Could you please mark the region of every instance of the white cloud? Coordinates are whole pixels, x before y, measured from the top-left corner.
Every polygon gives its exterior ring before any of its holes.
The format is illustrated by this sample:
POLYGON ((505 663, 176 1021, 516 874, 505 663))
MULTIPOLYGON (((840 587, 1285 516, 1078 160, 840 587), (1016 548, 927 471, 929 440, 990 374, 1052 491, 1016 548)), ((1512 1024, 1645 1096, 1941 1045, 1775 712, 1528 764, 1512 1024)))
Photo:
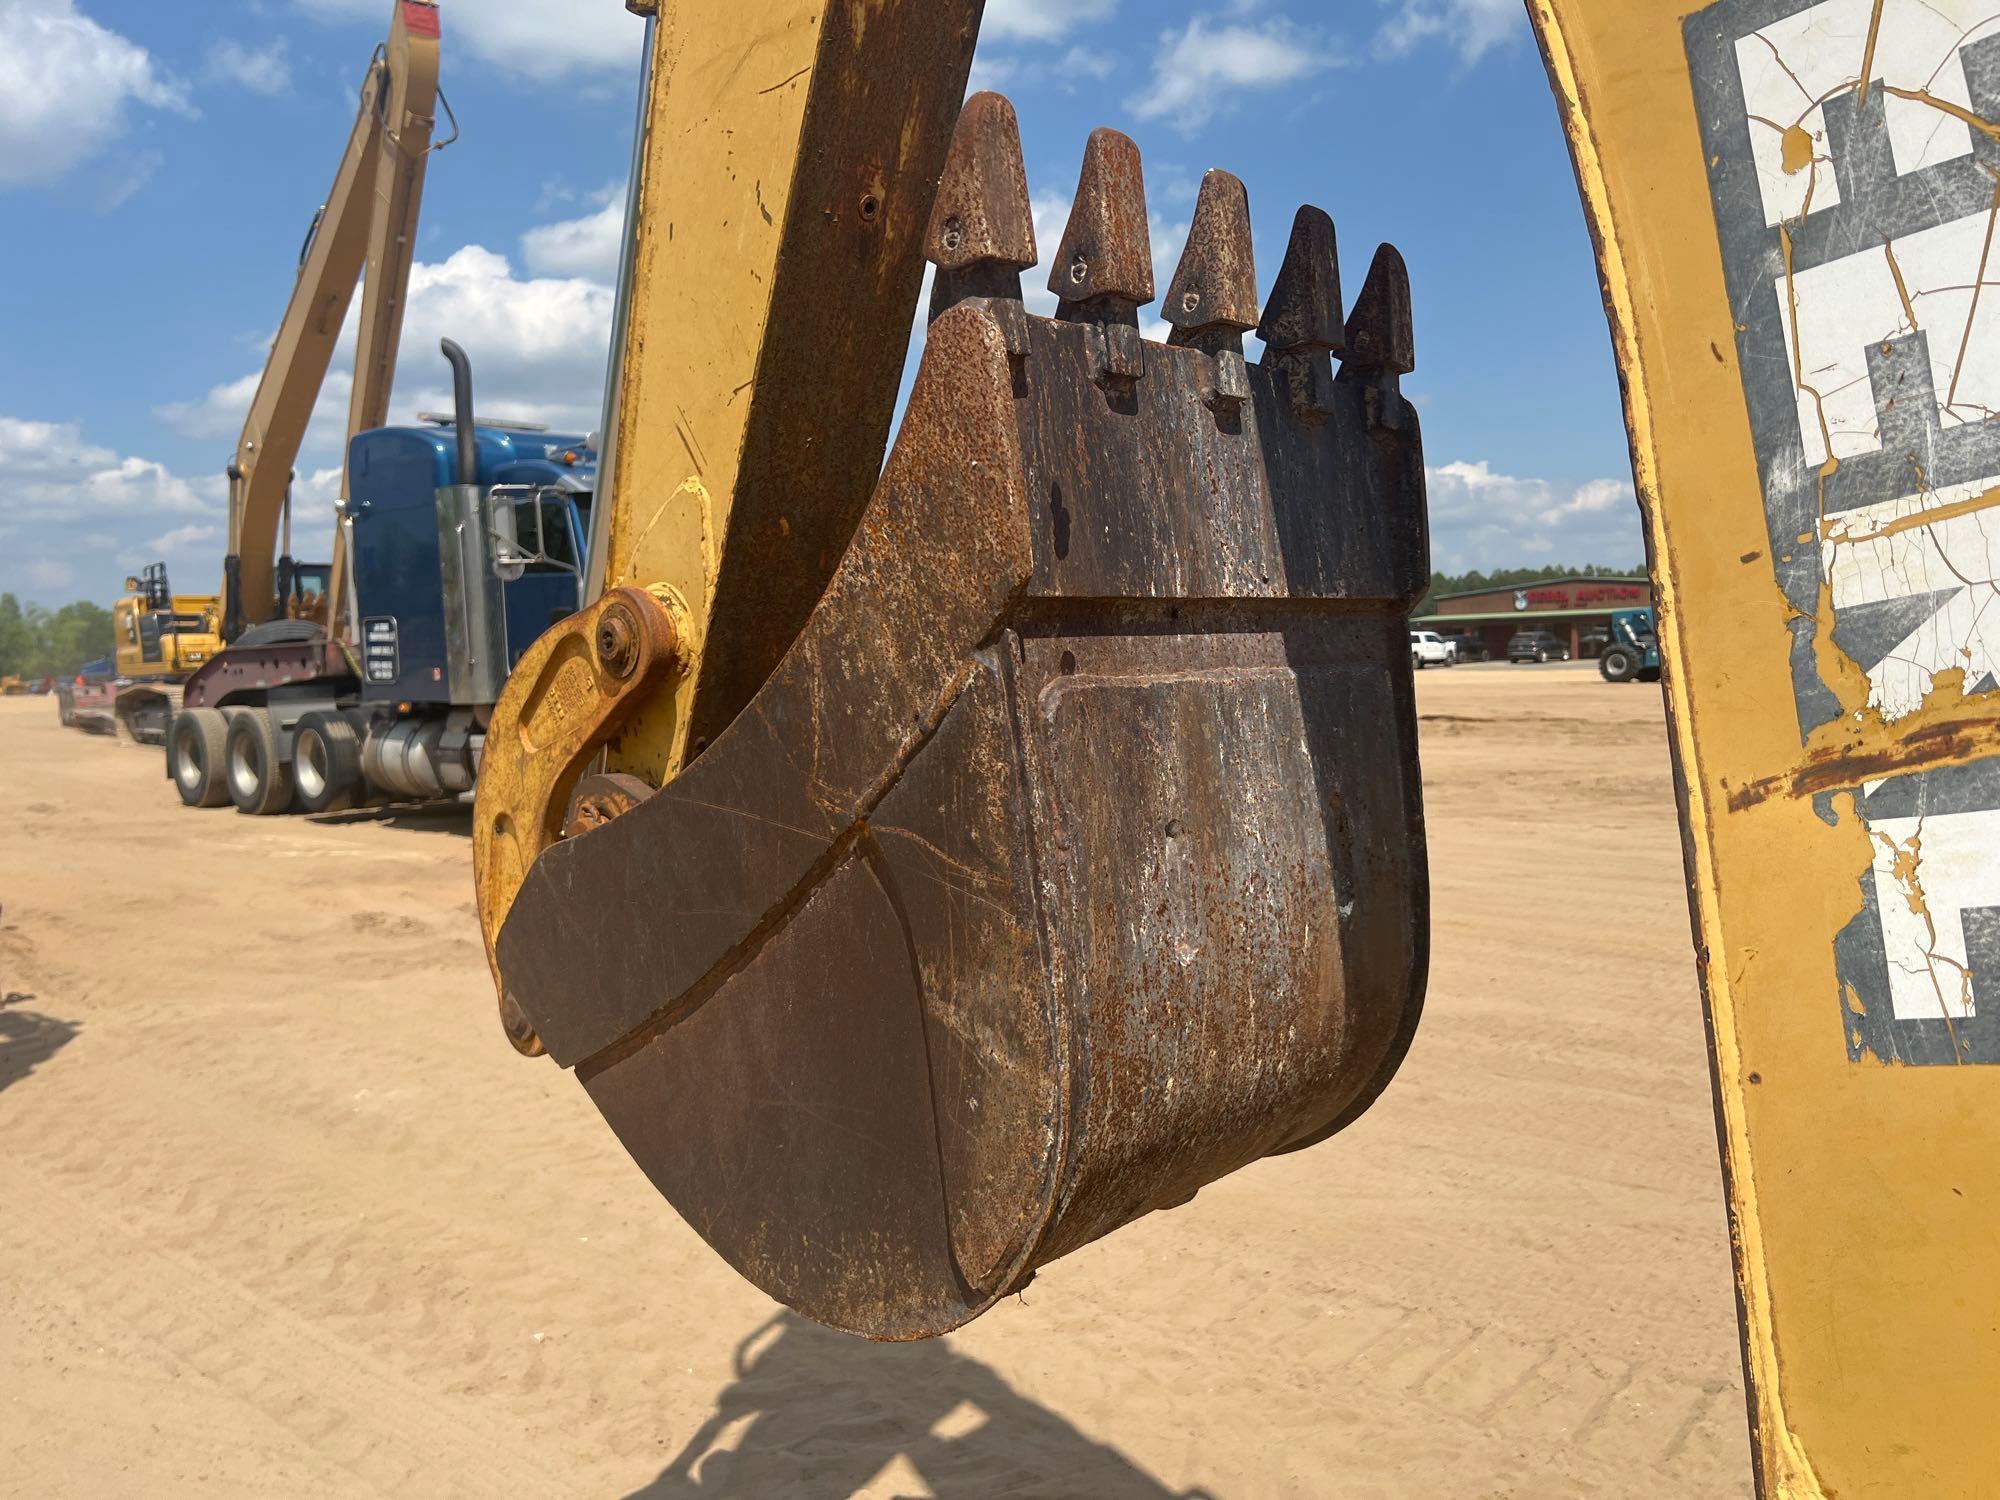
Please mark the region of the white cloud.
POLYGON ((1162 33, 1149 86, 1127 103, 1140 120, 1165 120, 1185 134, 1193 134, 1232 103, 1231 94, 1281 87, 1336 65, 1341 59, 1321 37, 1281 16, 1253 24, 1195 16, 1182 28, 1162 33))
POLYGON ((146 50, 80 13, 73 0, 0 0, 0 187, 49 182, 59 178, 124 132, 128 104, 192 114, 184 87, 163 73, 146 50))
POLYGON ((1630 565, 1644 556, 1639 513, 1630 481, 1610 478, 1593 479, 1565 493, 1549 481, 1498 474, 1484 460, 1451 462, 1427 469, 1434 566, 1445 572, 1459 572, 1549 561, 1582 564, 1630 565))
POLYGON ((209 53, 208 67, 209 77, 236 84, 262 96, 278 96, 292 88, 292 76, 285 40, 279 39, 262 49, 246 47, 232 38, 215 45, 209 53))
POLYGON ((85 440, 78 424, 0 417, 0 520, 58 524, 94 517, 173 514, 193 515, 212 512, 222 500, 220 480, 202 484, 176 476, 158 463, 117 453, 85 440))
POLYGON ((68 563, 50 559, 36 559, 26 565, 25 574, 27 582, 38 591, 50 591, 70 588, 75 582, 75 571, 68 563))
POLYGON ((449 409, 448 371, 437 353, 439 338, 452 336, 471 356, 480 412, 496 418, 543 421, 584 431, 597 426, 614 298, 610 286, 581 277, 516 278, 508 259, 478 246, 467 246, 442 263, 413 266, 395 413, 406 417, 418 409, 449 409))
POLYGON ((165 559, 182 571, 219 572, 227 489, 220 473, 193 479, 176 475, 157 462, 119 453, 85 439, 79 425, 0 416, 0 539, 0 591, 19 592, 36 602, 61 603, 75 590, 104 600, 113 596, 127 571, 147 562, 165 559), (153 540, 133 543, 128 539, 145 536, 153 540))
MULTIPOLYGON (((636 80, 645 24, 612 0, 477 0, 444 8, 445 45, 455 56, 461 49, 482 62, 537 79, 556 79, 580 73, 630 71, 636 80)), ((380 26, 388 8, 379 0, 293 0, 297 9, 320 20, 362 20, 380 26)))
MULTIPOLYGON (((390 420, 411 422, 419 411, 450 411, 449 372, 438 353, 441 337, 459 341, 471 357, 480 415, 497 419, 536 421, 584 433, 598 426, 614 296, 609 284, 584 275, 519 278, 507 258, 477 245, 464 247, 442 263, 416 262, 412 268, 390 420)), ((334 493, 351 401, 357 295, 301 450, 303 460, 329 469, 328 497, 334 493)), ((198 398, 156 407, 155 414, 184 435, 234 445, 257 389, 258 371, 216 386, 198 398)), ((538 243, 536 254, 586 264, 590 248, 586 236, 559 234, 538 243)))
POLYGON ((982 36, 1005 41, 1059 41, 1078 27, 1107 19, 1116 9, 1118 0, 988 0, 982 31, 982 36))
POLYGON ((1004 90, 1012 86, 1019 73, 1020 64, 1019 59, 1007 56, 994 56, 982 47, 975 55, 968 84, 968 93, 1004 90))
POLYGON ((1493 48, 1527 35, 1526 17, 1519 0, 1398 0, 1395 13, 1378 31, 1374 44, 1379 55, 1392 57, 1404 55, 1426 41, 1444 40, 1456 51, 1462 64, 1471 65, 1493 48))
POLYGON ((521 236, 522 257, 529 271, 549 276, 583 277, 608 285, 615 284, 624 237, 627 192, 622 185, 610 187, 593 196, 602 206, 588 215, 532 229, 521 236))
POLYGON ((1075 81, 1108 79, 1116 69, 1117 61, 1112 54, 1075 45, 1070 47, 1052 70, 1062 77, 1075 81))
POLYGON ((226 530, 222 524, 182 525, 150 539, 121 547, 116 556, 117 564, 129 572, 157 562, 166 562, 171 576, 177 573, 183 576, 174 580, 182 593, 201 593, 215 588, 221 573, 221 559, 225 550, 226 530))

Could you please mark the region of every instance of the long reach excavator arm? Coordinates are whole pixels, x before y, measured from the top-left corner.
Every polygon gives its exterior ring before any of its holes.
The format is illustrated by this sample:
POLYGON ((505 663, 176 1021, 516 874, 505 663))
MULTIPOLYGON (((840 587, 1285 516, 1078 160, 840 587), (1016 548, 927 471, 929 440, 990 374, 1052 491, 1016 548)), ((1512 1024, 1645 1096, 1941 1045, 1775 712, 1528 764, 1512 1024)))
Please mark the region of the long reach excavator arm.
MULTIPOLYGON (((304 252, 292 294, 250 408, 229 474, 229 544, 223 589, 225 638, 234 640, 246 629, 285 616, 292 602, 281 596, 280 533, 286 526, 296 461, 356 290, 366 272, 347 437, 384 424, 393 384, 422 194, 439 96, 440 15, 436 0, 397 0, 388 38, 377 50, 361 90, 358 115, 338 172, 304 252)), ((333 566, 318 608, 332 627, 348 590, 345 536, 336 529, 333 566)))

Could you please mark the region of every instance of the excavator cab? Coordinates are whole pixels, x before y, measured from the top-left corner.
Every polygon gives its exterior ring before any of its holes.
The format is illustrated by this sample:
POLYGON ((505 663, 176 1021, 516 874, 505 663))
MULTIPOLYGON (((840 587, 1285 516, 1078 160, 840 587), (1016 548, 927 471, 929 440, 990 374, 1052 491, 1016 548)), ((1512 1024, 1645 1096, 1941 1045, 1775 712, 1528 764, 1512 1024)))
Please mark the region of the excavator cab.
POLYGON ((1107 129, 1091 137, 1069 226, 1049 264, 1055 316, 1029 313, 1020 282, 1039 257, 1013 107, 990 93, 969 100, 950 144, 923 248, 937 272, 927 342, 899 435, 816 609, 748 704, 664 784, 590 765, 714 649, 701 611, 671 585, 620 582, 524 656, 493 718, 474 821, 481 910, 511 1040, 573 1072, 643 1171, 721 1256, 779 1301, 831 1326, 882 1340, 929 1338, 966 1323, 1027 1284, 1039 1267, 1262 1157, 1319 1143, 1359 1117, 1391 1079, 1417 1026, 1427 969, 1428 889, 1407 619, 1429 576, 1421 436, 1398 381, 1413 368, 1409 289, 1401 257, 1384 245, 1350 309, 1342 296, 1332 219, 1301 209, 1269 302, 1260 309, 1245 188, 1225 171, 1209 173, 1156 343, 1140 327, 1156 291, 1141 162, 1133 142, 1107 129))

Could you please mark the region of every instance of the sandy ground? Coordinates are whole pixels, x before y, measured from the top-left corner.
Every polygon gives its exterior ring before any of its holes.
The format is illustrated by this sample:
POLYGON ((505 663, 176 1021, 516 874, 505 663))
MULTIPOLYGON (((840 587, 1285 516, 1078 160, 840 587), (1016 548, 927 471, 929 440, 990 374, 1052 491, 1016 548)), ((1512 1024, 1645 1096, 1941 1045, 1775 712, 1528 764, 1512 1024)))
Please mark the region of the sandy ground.
POLYGON ((1404 1074, 1368 1119, 1326 1147, 1254 1168, 1045 1271, 1030 1293, 949 1342, 875 1349, 788 1318, 726 1270, 651 1192, 567 1077, 515 1058, 500 1039, 476 938, 465 814, 271 822, 180 809, 155 756, 62 732, 48 700, 0 700, 0 1495, 995 1497, 1732 1497, 1750 1492, 1731 1283, 1659 695, 1570 669, 1428 672, 1421 680, 1437 918, 1430 1014, 1404 1074))

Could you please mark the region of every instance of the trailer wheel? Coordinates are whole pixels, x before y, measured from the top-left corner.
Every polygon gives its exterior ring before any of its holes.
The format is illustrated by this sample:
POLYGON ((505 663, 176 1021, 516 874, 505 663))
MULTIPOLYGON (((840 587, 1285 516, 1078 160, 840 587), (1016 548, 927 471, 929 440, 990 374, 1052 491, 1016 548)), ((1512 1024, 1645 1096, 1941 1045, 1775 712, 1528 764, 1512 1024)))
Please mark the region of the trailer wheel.
POLYGON ((206 708, 186 709, 173 720, 167 747, 170 775, 185 806, 197 808, 218 808, 231 800, 226 779, 228 719, 221 710, 206 708))
POLYGON ((1638 663, 1632 652, 1622 646, 1611 646, 1603 652, 1599 660, 1601 674, 1607 682, 1622 683, 1630 681, 1638 674, 1638 663))
POLYGON ((354 806, 362 789, 359 740, 352 725, 342 716, 315 712, 301 719, 295 729, 292 774, 299 809, 309 814, 338 813, 354 806))
POLYGON ((239 812, 253 816, 280 815, 290 810, 293 792, 290 770, 281 762, 276 722, 267 708, 240 708, 230 719, 226 751, 226 780, 229 796, 239 812))

